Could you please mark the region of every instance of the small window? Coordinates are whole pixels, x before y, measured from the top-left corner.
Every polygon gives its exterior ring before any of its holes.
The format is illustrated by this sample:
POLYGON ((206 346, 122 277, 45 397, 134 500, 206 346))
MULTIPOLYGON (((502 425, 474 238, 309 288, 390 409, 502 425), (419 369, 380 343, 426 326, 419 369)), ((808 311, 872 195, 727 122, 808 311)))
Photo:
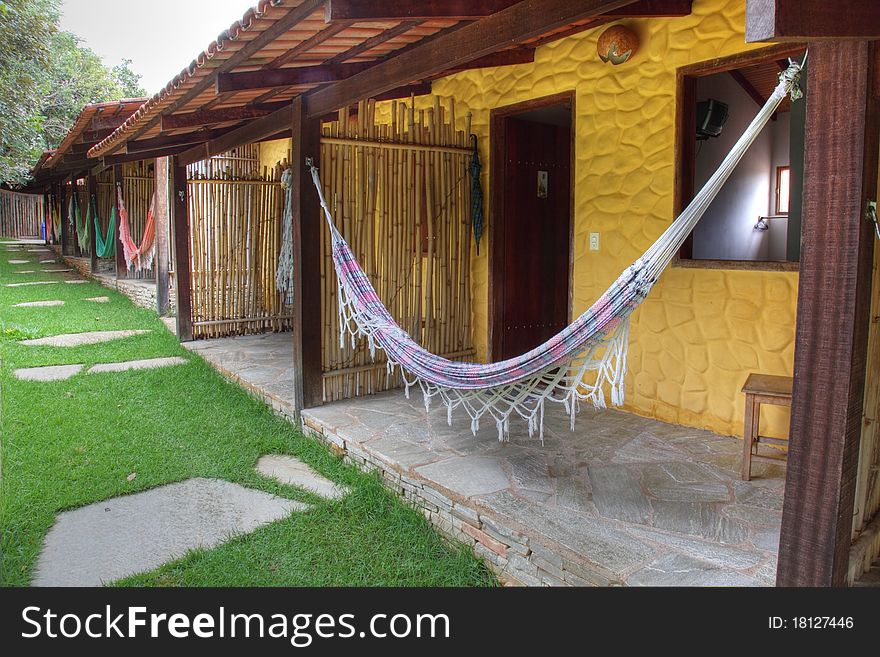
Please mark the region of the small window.
POLYGON ((779 166, 776 171, 776 206, 775 211, 777 215, 787 215, 789 212, 790 188, 790 179, 791 171, 789 166, 779 166))

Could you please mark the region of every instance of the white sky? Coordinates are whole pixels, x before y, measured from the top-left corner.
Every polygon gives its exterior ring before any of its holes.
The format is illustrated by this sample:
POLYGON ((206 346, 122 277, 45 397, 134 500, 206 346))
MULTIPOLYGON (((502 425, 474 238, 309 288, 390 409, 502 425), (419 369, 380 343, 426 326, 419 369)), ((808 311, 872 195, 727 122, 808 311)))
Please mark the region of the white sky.
POLYGON ((114 66, 125 58, 132 60, 131 68, 141 76, 141 85, 152 95, 165 85, 186 66, 224 30, 241 17, 258 0, 63 0, 61 27, 81 37, 84 43, 101 57, 108 66, 114 66))

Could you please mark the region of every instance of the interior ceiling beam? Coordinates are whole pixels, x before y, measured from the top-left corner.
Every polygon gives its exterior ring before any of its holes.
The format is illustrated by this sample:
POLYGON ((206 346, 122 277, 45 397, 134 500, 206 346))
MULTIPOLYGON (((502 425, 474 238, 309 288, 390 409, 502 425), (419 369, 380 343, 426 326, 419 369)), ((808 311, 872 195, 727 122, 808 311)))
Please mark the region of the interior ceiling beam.
POLYGON ((307 95, 308 116, 320 116, 363 98, 370 97, 416 80, 422 80, 434 75, 575 22, 591 18, 633 3, 632 0, 583 0, 577 3, 566 0, 533 0, 515 4, 508 8, 392 57, 373 67, 348 79, 328 85, 307 95))
POLYGON ((415 19, 425 20, 434 19, 467 20, 483 18, 515 4, 521 0, 384 0, 380 2, 373 0, 327 0, 325 7, 325 21, 329 22, 341 20, 358 21, 385 21, 415 19))
POLYGON ((253 89, 272 88, 282 86, 292 86, 304 84, 316 84, 334 82, 347 78, 368 68, 373 63, 367 62, 361 63, 337 64, 324 64, 292 68, 270 69, 237 73, 226 73, 218 75, 216 85, 217 93, 234 92, 253 89))
POLYGON ((200 128, 211 125, 233 121, 238 121, 252 119, 267 115, 281 107, 280 102, 266 105, 251 105, 211 110, 203 110, 187 113, 162 116, 161 131, 190 128, 200 128))
POLYGON ((749 81, 741 71, 734 69, 727 72, 750 97, 759 107, 764 107, 766 100, 749 81))
MULTIPOLYGON (((276 21, 267 29, 246 43, 227 59, 219 63, 214 72, 219 73, 231 70, 245 63, 256 53, 268 44, 274 41, 293 27, 321 8, 324 0, 305 0, 300 5, 292 9, 284 16, 276 21)), ((170 114, 178 111, 200 95, 215 83, 214 75, 207 75, 161 113, 170 114)), ((150 129, 159 123, 161 116, 156 116, 136 130, 129 139, 136 139, 150 129)), ((111 148, 108 153, 116 151, 123 147, 125 141, 120 141, 111 148)))
POLYGON ((175 155, 189 148, 188 144, 172 148, 165 148, 141 152, 109 155, 99 159, 104 168, 118 164, 153 159, 159 157, 163 157, 175 155))
POLYGON ((746 42, 773 41, 811 41, 827 39, 846 39, 867 40, 880 39, 880 11, 876 0, 850 0, 844 4, 822 0, 747 0, 746 11, 746 42))

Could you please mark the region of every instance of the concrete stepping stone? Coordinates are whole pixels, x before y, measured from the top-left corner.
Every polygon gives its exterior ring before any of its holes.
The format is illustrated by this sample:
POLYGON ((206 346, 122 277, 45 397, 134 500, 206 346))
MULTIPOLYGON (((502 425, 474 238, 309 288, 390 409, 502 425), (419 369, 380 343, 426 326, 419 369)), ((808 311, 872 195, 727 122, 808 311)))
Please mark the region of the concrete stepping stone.
POLYGON ((44 301, 26 302, 15 304, 14 303, 13 307, 48 307, 63 306, 66 302, 59 300, 50 300, 48 301, 44 301))
POLYGON ((76 280, 67 280, 63 282, 66 284, 85 284, 89 282, 86 280, 78 279, 76 280))
POLYGON ((9 288, 20 287, 38 285, 45 285, 56 284, 60 281, 38 281, 36 282, 29 282, 17 283, 5 284, 5 287, 11 287, 9 288))
POLYGON ((42 259, 44 260, 40 260, 40 264, 54 264, 58 261, 54 259, 42 259))
POLYGON ((348 487, 338 485, 315 471, 309 466, 295 457, 285 455, 271 454, 262 456, 257 460, 256 469, 259 474, 275 479, 283 484, 301 487, 323 498, 330 500, 338 499, 350 493, 348 487))
POLYGON ((82 369, 84 365, 78 364, 72 365, 48 366, 43 367, 25 368, 14 370, 13 375, 20 380, 44 382, 60 381, 68 379, 79 373, 82 369))
POLYGON ((89 374, 98 373, 105 373, 120 372, 134 370, 153 369, 183 364, 189 362, 185 359, 180 357, 164 357, 158 358, 119 362, 115 363, 97 364, 91 367, 88 371, 89 374))
POLYGON ((96 344, 121 339, 151 332, 148 330, 121 330, 119 331, 101 331, 80 333, 66 334, 22 341, 18 344, 29 346, 75 347, 78 346, 96 344))
POLYGON ((14 272, 14 273, 19 274, 33 274, 38 273, 34 270, 19 270, 14 272))
POLYGON ((30 248, 32 249, 27 249, 28 252, 37 253, 51 253, 51 249, 39 248, 30 248))
POLYGON ((86 298, 85 301, 88 301, 98 303, 107 303, 110 301, 109 297, 105 296, 97 296, 99 297, 86 298))
POLYGON ((9 264, 17 265, 22 264, 28 264, 32 261, 28 260, 17 259, 13 259, 8 261, 9 264))
POLYGON ((46 268, 41 270, 42 272, 51 273, 64 273, 73 271, 73 269, 67 268, 46 268))
POLYGON ((281 498, 222 480, 195 478, 135 494, 118 497, 59 514, 54 525, 47 534, 32 583, 36 586, 95 586, 154 569, 163 564, 184 557, 189 550, 215 547, 233 536, 249 533, 262 526, 308 508, 306 504, 281 498))

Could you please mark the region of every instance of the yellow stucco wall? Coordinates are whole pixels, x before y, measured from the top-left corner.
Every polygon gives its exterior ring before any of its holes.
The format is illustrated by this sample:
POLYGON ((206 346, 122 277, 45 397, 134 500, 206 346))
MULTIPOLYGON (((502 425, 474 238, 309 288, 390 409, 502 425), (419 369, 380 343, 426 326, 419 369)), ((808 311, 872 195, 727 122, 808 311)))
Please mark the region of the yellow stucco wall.
MULTIPOLYGON (((576 96, 576 145, 573 298, 573 315, 581 313, 670 224, 673 209, 675 74, 678 67, 755 48, 743 42, 745 0, 695 0, 692 16, 674 19, 623 21, 640 35, 641 49, 631 62, 617 67, 601 63, 596 54, 596 40, 605 28, 579 34, 539 48, 533 64, 468 71, 433 82, 434 95, 454 98, 461 129, 468 110, 473 114, 473 130, 478 134, 485 166, 489 164, 489 110, 494 108, 574 89, 576 96), (587 247, 589 232, 601 232, 601 251, 591 252, 587 247)), ((749 371, 790 376, 793 365, 797 273, 671 268, 632 319, 625 408, 636 413, 732 435, 742 435, 744 401, 740 389, 749 371)), ((487 247, 473 258, 474 337, 480 358, 487 355, 488 271, 487 247)), ((762 430, 776 436, 788 432, 788 409, 766 408, 762 430)), ((484 185, 488 195, 488 165, 484 185)), ((423 97, 417 107, 431 102, 423 97)))
POLYGON ((272 169, 277 163, 287 158, 291 149, 291 139, 287 138, 264 142, 260 143, 260 158, 261 170, 264 168, 272 169))

